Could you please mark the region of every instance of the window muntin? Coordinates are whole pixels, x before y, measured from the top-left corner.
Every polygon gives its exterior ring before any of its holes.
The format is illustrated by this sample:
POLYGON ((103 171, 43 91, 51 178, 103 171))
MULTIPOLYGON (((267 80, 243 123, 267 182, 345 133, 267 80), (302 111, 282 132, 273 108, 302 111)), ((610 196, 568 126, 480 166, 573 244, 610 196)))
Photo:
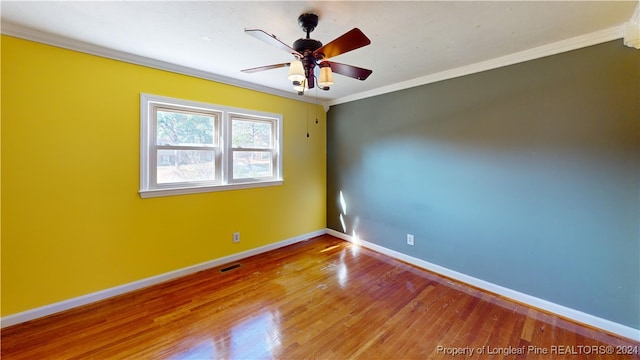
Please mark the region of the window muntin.
POLYGON ((153 95, 141 94, 141 181, 140 190, 141 198, 262 186, 282 185, 281 135, 282 119, 281 115, 257 112, 153 95))

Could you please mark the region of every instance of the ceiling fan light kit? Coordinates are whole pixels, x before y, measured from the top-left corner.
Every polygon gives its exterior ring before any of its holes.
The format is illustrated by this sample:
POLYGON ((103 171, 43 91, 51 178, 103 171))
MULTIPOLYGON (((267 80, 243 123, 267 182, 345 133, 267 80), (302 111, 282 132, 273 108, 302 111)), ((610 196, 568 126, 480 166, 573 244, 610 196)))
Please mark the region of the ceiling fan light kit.
POLYGON ((332 71, 330 66, 321 66, 320 69, 320 75, 318 81, 318 85, 324 89, 326 88, 328 91, 328 87, 329 87, 334 84, 333 76, 332 71))
POLYGON ((364 80, 373 72, 371 70, 345 64, 328 61, 327 59, 359 48, 370 44, 371 42, 357 27, 323 46, 322 42, 310 38, 310 34, 318 24, 318 16, 311 13, 306 13, 299 16, 298 23, 306 34, 306 38, 301 38, 295 41, 292 48, 261 29, 245 29, 245 33, 253 36, 271 45, 286 51, 293 55, 295 59, 289 63, 276 64, 242 70, 242 72, 251 73, 289 66, 288 80, 293 83, 294 89, 299 95, 303 95, 306 90, 314 88, 317 79, 318 86, 323 90, 329 90, 334 83, 333 72, 359 80, 364 80), (317 78, 315 67, 319 67, 319 74, 317 78))
POLYGON ((301 82, 306 79, 305 78, 305 72, 303 67, 303 63, 299 60, 296 60, 298 59, 292 61, 289 65, 289 73, 288 78, 290 81, 297 82, 301 82))

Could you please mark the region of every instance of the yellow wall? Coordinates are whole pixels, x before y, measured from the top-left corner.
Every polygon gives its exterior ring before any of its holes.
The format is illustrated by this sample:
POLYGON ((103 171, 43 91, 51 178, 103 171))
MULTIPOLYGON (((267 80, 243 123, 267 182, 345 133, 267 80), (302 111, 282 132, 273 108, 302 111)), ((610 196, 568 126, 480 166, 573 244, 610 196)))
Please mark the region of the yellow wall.
POLYGON ((2 36, 2 43, 1 216, 2 247, 1 255, 2 317, 131 282, 326 228, 325 113, 318 108, 319 125, 314 124, 316 110, 314 105, 200 79, 89 55, 10 37, 2 36), (139 198, 139 96, 140 92, 282 114, 284 121, 283 186, 147 199, 139 198), (233 231, 241 231, 241 242, 233 245, 231 238, 233 231), (312 114, 309 122, 311 137, 306 139, 306 114, 312 114))

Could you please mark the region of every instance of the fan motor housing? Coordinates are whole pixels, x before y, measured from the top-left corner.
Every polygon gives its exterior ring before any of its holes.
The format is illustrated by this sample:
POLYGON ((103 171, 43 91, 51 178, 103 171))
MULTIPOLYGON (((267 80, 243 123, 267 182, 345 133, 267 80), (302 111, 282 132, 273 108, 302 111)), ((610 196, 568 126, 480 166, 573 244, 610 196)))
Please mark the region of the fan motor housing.
POLYGON ((305 50, 309 50, 313 52, 321 47, 322 47, 322 43, 319 41, 314 39, 306 38, 300 38, 293 43, 293 48, 297 51, 302 54, 304 54, 305 50))

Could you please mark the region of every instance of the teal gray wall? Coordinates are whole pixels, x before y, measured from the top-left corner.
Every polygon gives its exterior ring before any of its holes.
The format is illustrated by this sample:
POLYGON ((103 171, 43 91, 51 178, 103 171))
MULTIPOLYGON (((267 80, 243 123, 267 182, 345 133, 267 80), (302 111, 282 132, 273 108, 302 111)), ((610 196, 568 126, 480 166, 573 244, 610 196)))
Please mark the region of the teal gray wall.
POLYGON ((328 200, 328 227, 352 235, 354 230, 361 239, 493 283, 640 330, 640 51, 625 47, 619 40, 515 65, 334 106, 328 112, 327 140, 328 200), (345 230, 340 223, 340 190, 346 202, 345 230), (406 233, 415 234, 415 246, 406 245, 406 233))

